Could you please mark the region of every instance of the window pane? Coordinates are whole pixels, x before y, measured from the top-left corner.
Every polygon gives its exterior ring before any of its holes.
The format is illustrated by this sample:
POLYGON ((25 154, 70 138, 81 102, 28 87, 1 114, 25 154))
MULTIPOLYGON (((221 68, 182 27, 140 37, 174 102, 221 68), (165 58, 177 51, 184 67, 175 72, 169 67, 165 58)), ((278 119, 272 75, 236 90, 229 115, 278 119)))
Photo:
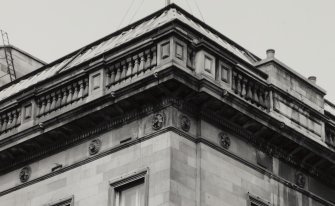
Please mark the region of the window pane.
POLYGON ((120 199, 120 206, 144 206, 144 184, 140 184, 127 188, 126 188, 120 191, 119 195, 120 199))

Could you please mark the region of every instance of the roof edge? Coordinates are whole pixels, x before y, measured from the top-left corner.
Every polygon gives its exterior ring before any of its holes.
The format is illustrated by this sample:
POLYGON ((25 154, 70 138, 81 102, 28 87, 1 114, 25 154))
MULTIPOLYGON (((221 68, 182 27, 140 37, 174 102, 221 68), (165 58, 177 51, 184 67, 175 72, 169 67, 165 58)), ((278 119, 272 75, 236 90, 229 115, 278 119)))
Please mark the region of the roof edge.
POLYGON ((274 62, 275 63, 282 67, 287 71, 299 78, 299 79, 303 81, 309 85, 316 89, 325 96, 327 94, 326 90, 319 86, 319 85, 311 83, 307 78, 290 67, 276 58, 272 57, 274 58, 271 58, 265 59, 260 62, 256 63, 255 67, 257 68, 268 63, 274 62))
POLYGON ((26 79, 42 71, 48 67, 52 66, 68 58, 77 54, 82 51, 82 52, 89 48, 117 35, 123 32, 124 31, 128 30, 135 26, 140 24, 160 14, 169 9, 174 8, 182 12, 188 17, 195 21, 197 23, 224 39, 231 44, 232 44, 243 51, 257 60, 260 61, 261 59, 257 56, 246 49, 227 37, 194 16, 183 9, 174 3, 172 3, 155 12, 132 23, 127 26, 120 29, 91 43, 80 48, 64 56, 29 73, 6 84, 1 87, 0 86, 0 90, 4 89, 24 79, 26 79))

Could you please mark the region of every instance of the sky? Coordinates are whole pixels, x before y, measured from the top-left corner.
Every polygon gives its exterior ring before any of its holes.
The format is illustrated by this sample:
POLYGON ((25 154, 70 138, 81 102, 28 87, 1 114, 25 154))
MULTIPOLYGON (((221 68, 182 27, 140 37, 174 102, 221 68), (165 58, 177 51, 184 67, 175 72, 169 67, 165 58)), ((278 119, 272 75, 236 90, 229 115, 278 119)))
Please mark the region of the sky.
MULTIPOLYGON (((275 49, 277 58, 304 76, 317 76, 317 84, 327 91, 326 98, 335 102, 335 8, 335 0, 205 0, 171 0, 209 25, 261 58, 265 58, 265 51, 270 48, 275 49)), ((113 32, 165 6, 165 0, 31 0, 27 1, 19 0, 0 0, 0 29, 4 30, 9 34, 10 43, 47 62, 51 62, 63 56, 113 32)))

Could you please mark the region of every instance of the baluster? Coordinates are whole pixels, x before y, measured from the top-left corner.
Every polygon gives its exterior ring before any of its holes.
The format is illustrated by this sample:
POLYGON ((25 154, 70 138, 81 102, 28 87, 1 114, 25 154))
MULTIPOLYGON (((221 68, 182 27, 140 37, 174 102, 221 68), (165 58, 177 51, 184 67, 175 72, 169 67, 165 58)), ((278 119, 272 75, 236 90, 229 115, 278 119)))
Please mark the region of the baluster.
POLYGON ((144 68, 146 72, 149 68, 150 70, 151 58, 150 50, 149 49, 145 51, 145 63, 144 68))
POLYGON ((71 101, 72 103, 75 102, 77 97, 76 98, 77 94, 77 89, 76 84, 77 82, 73 83, 72 82, 71 88, 71 92, 72 96, 71 101))
POLYGON ((69 85, 65 88, 67 88, 67 96, 66 103, 69 104, 72 102, 72 87, 73 86, 69 85))
POLYGON ((124 82, 125 81, 126 73, 127 66, 125 61, 122 61, 121 64, 121 71, 120 82, 124 82))
POLYGON ((5 126, 6 122, 5 119, 5 115, 2 115, 1 119, 2 119, 1 131, 4 132, 5 132, 6 128, 6 124, 5 126))
POLYGON ((7 131, 8 119, 7 114, 5 114, 3 115, 4 123, 4 131, 3 129, 4 132, 7 131))
POLYGON ((253 86, 253 82, 251 81, 249 81, 247 88, 247 92, 246 99, 252 101, 253 95, 252 90, 253 86))
POLYGON ((151 65, 150 63, 151 67, 153 67, 157 65, 157 58, 156 51, 156 47, 152 47, 154 48, 151 48, 152 54, 151 61, 151 65))
POLYGON ((51 112, 55 110, 56 99, 56 95, 55 92, 53 92, 51 93, 51 97, 50 112, 51 112))
POLYGON ((241 80, 242 88, 242 90, 240 95, 243 97, 245 97, 247 93, 246 86, 247 88, 248 80, 244 78, 241 80))
POLYGON ((3 120, 0 116, 0 135, 3 131, 3 120))
POLYGON ((6 128, 5 127, 5 120, 4 116, 0 117, 2 118, 1 121, 1 133, 5 132, 6 128))
POLYGON ((16 117, 17 115, 16 120, 16 124, 17 126, 21 124, 21 109, 18 108, 16 111, 16 117))
POLYGON ((39 115, 41 116, 44 115, 45 108, 46 102, 45 103, 45 98, 43 95, 40 100, 41 100, 41 107, 39 115))
POLYGON ((134 62, 134 65, 132 73, 133 76, 137 75, 139 70, 139 62, 140 60, 136 54, 133 58, 134 62))
POLYGON ((61 103, 61 100, 62 98, 60 89, 58 89, 55 94, 56 99, 55 106, 55 110, 59 109, 61 106, 60 107, 61 103))
POLYGON ((110 82, 109 86, 113 85, 115 83, 116 71, 114 67, 114 65, 112 65, 110 69, 111 71, 111 75, 110 82))
POLYGON ((117 82, 120 80, 121 76, 121 68, 120 63, 118 63, 115 65, 116 69, 115 82, 115 83, 119 83, 117 82))
POLYGON ((7 129, 9 129, 10 130, 13 126, 13 117, 11 112, 9 112, 8 114, 7 112, 8 120, 7 129))
POLYGON ((36 117, 39 117, 40 115, 41 102, 40 99, 37 99, 36 102, 36 108, 37 106, 36 111, 36 117))
POLYGON ((266 90, 264 93, 265 108, 268 109, 270 108, 270 102, 269 91, 266 90))
POLYGON ((236 94, 237 92, 237 86, 236 88, 237 80, 237 76, 236 72, 233 72, 232 77, 232 89, 236 94))
POLYGON ((16 108, 13 112, 12 110, 13 122, 13 127, 15 127, 19 124, 17 124, 18 119, 17 115, 17 111, 16 108))
POLYGON ((126 79, 131 77, 132 71, 132 66, 133 68, 132 63, 132 59, 131 58, 127 58, 127 66, 126 79))
POLYGON ((259 105, 258 90, 258 86, 259 85, 255 84, 253 90, 253 100, 256 105, 259 105))
POLYGON ((79 86, 78 97, 77 95, 78 100, 82 99, 83 97, 83 93, 84 89, 83 86, 84 88, 83 81, 84 80, 79 80, 78 82, 79 86))
POLYGON ((61 90, 62 98, 61 103, 61 107, 64 107, 67 103, 67 91, 66 87, 63 87, 61 90))
POLYGON ((266 108, 263 95, 264 95, 264 88, 262 85, 259 89, 259 104, 260 104, 262 108, 266 108))
POLYGON ((13 120, 12 113, 10 112, 7 113, 8 119, 7 129, 10 130, 13 126, 13 120))
POLYGON ((241 83, 242 79, 241 75, 238 75, 237 78, 237 94, 241 94, 242 87, 241 83))
POLYGON ((50 110, 51 100, 50 95, 46 95, 46 104, 44 113, 47 114, 50 110))
POLYGON ((88 95, 88 89, 89 85, 88 78, 85 78, 84 81, 84 88, 83 97, 89 96, 88 95))
POLYGON ((106 87, 110 87, 109 86, 111 83, 111 69, 109 65, 106 70, 106 87))
POLYGON ((140 62, 138 70, 138 75, 139 75, 143 72, 144 68, 144 55, 142 51, 139 55, 140 62))
POLYGON ((72 86, 73 86, 73 94, 72 101, 74 102, 78 100, 78 94, 79 90, 78 86, 78 82, 74 82, 72 86))

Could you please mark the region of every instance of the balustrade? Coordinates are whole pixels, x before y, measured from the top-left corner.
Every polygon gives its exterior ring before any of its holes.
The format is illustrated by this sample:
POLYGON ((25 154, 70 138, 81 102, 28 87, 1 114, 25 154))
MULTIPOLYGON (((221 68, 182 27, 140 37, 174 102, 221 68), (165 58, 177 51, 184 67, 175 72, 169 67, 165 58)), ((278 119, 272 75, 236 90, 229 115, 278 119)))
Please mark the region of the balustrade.
POLYGON ((20 108, 16 108, 11 110, 3 112, 4 113, 0 114, 0 134, 5 133, 14 128, 18 127, 21 123, 21 110, 20 108))
POLYGON ((37 112, 36 116, 39 117, 48 114, 57 110, 73 103, 81 100, 88 96, 88 77, 84 77, 86 78, 80 79, 64 86, 58 88, 48 93, 41 96, 37 99, 37 112))
POLYGON ((269 91, 266 86, 260 83, 254 79, 234 70, 233 72, 232 90, 241 97, 253 104, 263 109, 268 109, 270 104, 269 91))
POLYGON ((157 65, 157 56, 156 47, 152 47, 134 55, 128 56, 110 65, 107 69, 107 79, 106 83, 108 88, 114 85, 129 81, 134 78, 148 72, 149 71, 151 71, 153 67, 157 65))

